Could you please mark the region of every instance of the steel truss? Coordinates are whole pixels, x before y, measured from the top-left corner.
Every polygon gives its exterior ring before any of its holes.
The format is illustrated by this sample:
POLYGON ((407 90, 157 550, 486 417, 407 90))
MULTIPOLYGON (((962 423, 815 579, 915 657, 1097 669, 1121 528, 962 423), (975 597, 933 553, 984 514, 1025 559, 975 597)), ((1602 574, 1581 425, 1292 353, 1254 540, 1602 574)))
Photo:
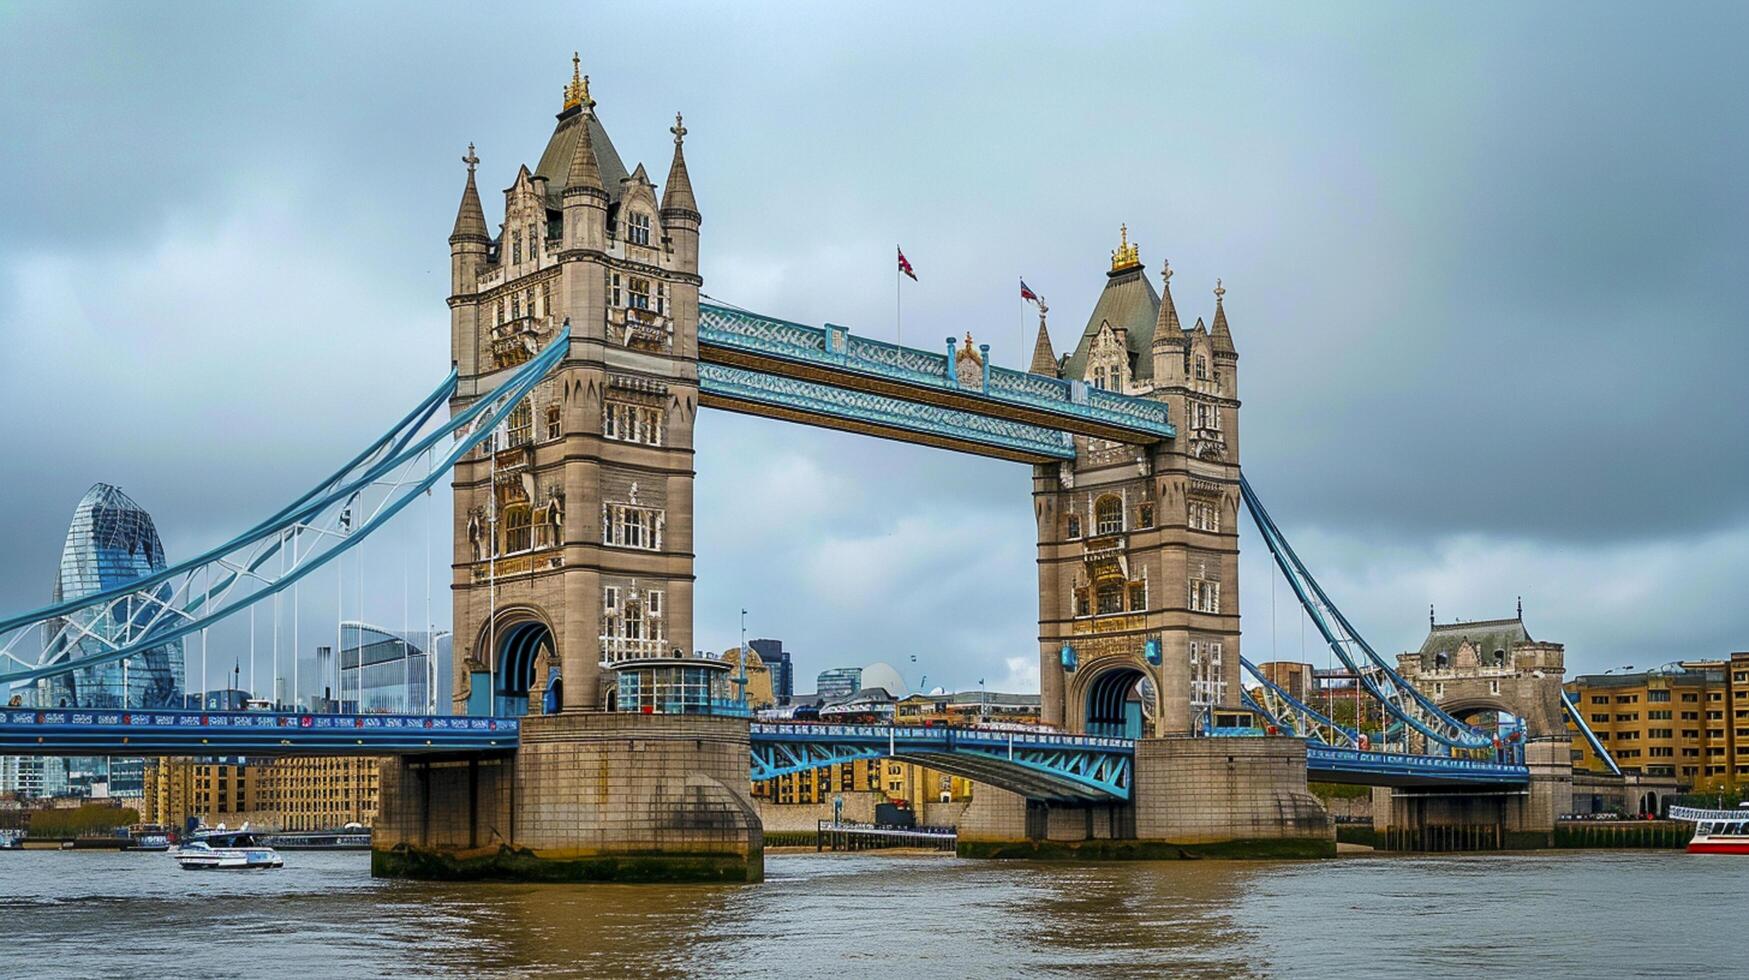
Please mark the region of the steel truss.
POLYGON ((406 417, 338 471, 274 515, 206 553, 127 584, 0 620, 0 658, 24 668, 0 674, 0 684, 20 683, 127 658, 188 636, 285 590, 363 540, 437 483, 464 455, 486 441, 519 402, 558 364, 570 347, 568 324, 544 351, 498 381, 498 385, 422 437, 419 433, 457 389, 454 371, 406 417), (26 659, 26 645, 43 652, 26 659))

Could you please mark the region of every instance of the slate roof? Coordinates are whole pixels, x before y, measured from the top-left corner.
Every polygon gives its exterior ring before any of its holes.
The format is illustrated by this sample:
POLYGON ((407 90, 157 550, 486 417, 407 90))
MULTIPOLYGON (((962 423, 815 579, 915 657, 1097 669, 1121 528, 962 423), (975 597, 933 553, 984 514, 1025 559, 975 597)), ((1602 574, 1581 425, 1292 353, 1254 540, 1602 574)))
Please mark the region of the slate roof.
POLYGON ((1152 363, 1150 347, 1161 300, 1140 265, 1108 274, 1108 281, 1093 310, 1077 346, 1065 361, 1062 377, 1085 381, 1086 363, 1091 342, 1105 322, 1127 331, 1126 344, 1129 353, 1131 377, 1140 380, 1152 379, 1152 363))
POLYGON ((1444 654, 1450 659, 1466 638, 1484 658, 1497 649, 1510 653, 1516 645, 1533 642, 1520 618, 1438 624, 1432 627, 1419 652, 1424 662, 1436 654, 1444 654))
POLYGON ((557 124, 535 170, 535 176, 546 178, 547 208, 560 211, 563 205, 562 196, 569 175, 571 163, 581 130, 580 121, 586 119, 599 175, 612 205, 618 203, 621 190, 620 180, 628 176, 628 172, 596 114, 583 112, 579 107, 559 114, 557 124))

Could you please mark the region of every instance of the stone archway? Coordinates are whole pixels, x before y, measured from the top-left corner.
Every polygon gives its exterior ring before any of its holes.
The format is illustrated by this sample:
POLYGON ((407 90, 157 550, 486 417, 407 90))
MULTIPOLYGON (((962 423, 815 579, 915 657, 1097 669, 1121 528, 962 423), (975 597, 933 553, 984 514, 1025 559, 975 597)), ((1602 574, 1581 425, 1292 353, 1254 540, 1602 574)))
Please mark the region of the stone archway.
POLYGON ((517 607, 502 611, 480 634, 476 647, 482 654, 476 658, 480 664, 490 664, 491 712, 496 715, 519 716, 528 714, 532 708, 543 713, 553 713, 552 698, 543 697, 548 683, 558 675, 548 669, 555 646, 554 633, 545 616, 533 608, 517 607))
POLYGON ((1151 674, 1141 661, 1125 658, 1088 671, 1074 687, 1071 696, 1077 707, 1079 724, 1078 730, 1087 734, 1139 738, 1147 735, 1145 718, 1153 712, 1144 710, 1140 700, 1132 698, 1151 674))

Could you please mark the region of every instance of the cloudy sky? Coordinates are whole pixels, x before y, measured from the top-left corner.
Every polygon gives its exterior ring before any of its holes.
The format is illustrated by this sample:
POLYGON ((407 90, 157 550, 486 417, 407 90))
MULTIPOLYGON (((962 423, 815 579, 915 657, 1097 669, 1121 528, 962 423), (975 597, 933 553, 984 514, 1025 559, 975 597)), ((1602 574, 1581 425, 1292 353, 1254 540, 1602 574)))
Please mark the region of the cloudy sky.
MULTIPOLYGON (((1151 270, 1170 256, 1181 315, 1208 315, 1220 275, 1241 360, 1245 470, 1329 591, 1383 652, 1418 645, 1431 602, 1442 619, 1508 616, 1520 594, 1533 636, 1566 642, 1570 668, 1646 665, 1749 648, 1749 424, 1742 379, 1749 366, 1749 70, 1741 52, 1749 21, 1742 7, 1606 5, 1045 5, 825 7, 524 4, 505 17, 482 5, 146 6, 0 2, 0 531, 0 610, 43 604, 73 504, 94 481, 117 482, 153 513, 173 558, 221 541, 313 483, 426 393, 447 368, 447 248, 469 140, 478 145, 483 188, 501 188, 544 147, 576 47, 621 157, 665 173, 673 111, 685 110, 708 293, 761 312, 892 336, 892 244, 902 242, 922 278, 906 295, 906 338, 929 344, 971 330, 1004 364, 1024 361, 1017 274, 1050 299, 1059 350, 1075 341, 1125 221, 1151 270)), ((717 413, 698 424, 699 645, 730 646, 744 605, 751 633, 785 638, 805 680, 824 667, 884 658, 931 683, 1036 689, 1034 541, 1026 467, 717 413)), ((443 500, 367 551, 364 617, 388 624, 424 621, 422 535, 448 521, 443 500)), ((1253 536, 1244 554, 1244 642, 1252 659, 1301 656, 1301 623, 1253 536)), ((332 633, 335 609, 310 598, 303 628, 332 633)))

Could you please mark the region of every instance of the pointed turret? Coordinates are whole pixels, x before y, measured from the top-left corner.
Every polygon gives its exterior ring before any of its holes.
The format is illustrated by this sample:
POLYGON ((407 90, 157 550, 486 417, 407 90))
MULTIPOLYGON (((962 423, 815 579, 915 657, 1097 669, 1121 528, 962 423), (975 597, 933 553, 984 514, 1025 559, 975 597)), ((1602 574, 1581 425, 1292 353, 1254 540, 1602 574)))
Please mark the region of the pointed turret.
MULTIPOLYGON (((590 129, 586 122, 579 127, 579 135, 572 154, 564 187, 565 196, 581 193, 595 192, 606 193, 594 150, 590 129)), ((585 108, 583 112, 588 113, 589 109, 585 108)))
POLYGON ((1162 282, 1160 305, 1154 332, 1153 342, 1156 346, 1163 345, 1173 345, 1182 347, 1185 342, 1184 333, 1170 290, 1170 279, 1174 273, 1168 260, 1163 263, 1161 274, 1162 282))
POLYGON ((475 153, 474 144, 470 143, 463 161, 467 166, 467 177, 455 224, 449 241, 453 245, 465 241, 489 242, 490 238, 475 180, 475 169, 479 161, 475 153))
POLYGON ((1214 291, 1217 301, 1213 327, 1210 334, 1211 346, 1216 355, 1234 358, 1238 357, 1233 344, 1223 303, 1225 289, 1218 277, 1214 291))
POLYGON ((660 213, 665 236, 681 270, 696 275, 698 270, 698 241, 701 216, 692 190, 683 152, 683 144, 686 133, 682 115, 677 111, 674 125, 670 130, 674 139, 674 153, 662 199, 660 213))
POLYGON ((676 112, 675 125, 670 129, 674 136, 674 152, 661 203, 664 218, 669 211, 682 210, 698 214, 698 208, 692 190, 683 152, 683 141, 686 133, 681 114, 676 112))
POLYGON ((1053 352, 1047 328, 1047 319, 1048 307, 1041 297, 1037 302, 1039 310, 1039 327, 1029 372, 1054 378, 1058 376, 1058 361, 1053 352))

